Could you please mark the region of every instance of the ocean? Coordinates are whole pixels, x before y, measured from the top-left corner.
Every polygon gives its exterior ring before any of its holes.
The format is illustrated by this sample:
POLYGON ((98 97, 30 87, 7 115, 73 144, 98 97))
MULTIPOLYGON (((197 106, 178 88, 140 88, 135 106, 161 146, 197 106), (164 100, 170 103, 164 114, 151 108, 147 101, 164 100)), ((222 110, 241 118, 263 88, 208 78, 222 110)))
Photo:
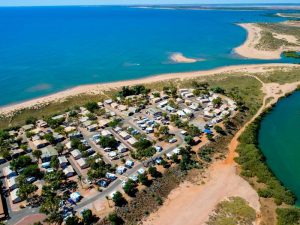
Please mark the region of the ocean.
POLYGON ((280 11, 248 10, 177 10, 147 9, 111 6, 101 7, 92 6, 83 7, 4 7, 0 9, 0 105, 6 105, 42 96, 83 84, 106 82, 134 79, 164 73, 210 69, 223 66, 245 64, 280 62, 287 62, 289 59, 273 60, 255 60, 245 59, 233 54, 232 50, 244 42, 247 35, 245 30, 235 24, 242 22, 281 22, 283 18, 271 16, 280 11), (202 58, 206 60, 190 64, 178 64, 171 62, 169 56, 177 51, 187 57, 202 58))

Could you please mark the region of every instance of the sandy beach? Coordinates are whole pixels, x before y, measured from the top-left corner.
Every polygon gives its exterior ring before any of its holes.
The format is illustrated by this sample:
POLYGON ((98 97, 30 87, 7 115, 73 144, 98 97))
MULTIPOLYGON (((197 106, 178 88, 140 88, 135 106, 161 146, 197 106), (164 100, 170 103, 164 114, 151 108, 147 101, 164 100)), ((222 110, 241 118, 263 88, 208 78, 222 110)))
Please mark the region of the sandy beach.
MULTIPOLYGON (((298 51, 296 50, 300 50, 300 46, 296 47, 283 47, 276 50, 269 51, 257 49, 256 46, 259 42, 261 37, 261 33, 262 29, 253 23, 245 23, 243 24, 238 24, 238 25, 247 30, 248 35, 246 41, 240 46, 234 49, 235 52, 239 55, 246 58, 252 58, 269 60, 274 59, 280 59, 281 55, 283 51, 293 50, 298 51)), ((274 37, 278 39, 286 40, 291 43, 297 43, 297 39, 294 36, 290 35, 286 35, 273 33, 274 37)))
POLYGON ((172 55, 171 53, 170 59, 172 62, 177 63, 194 63, 198 61, 204 61, 204 59, 189 58, 184 56, 182 53, 173 53, 172 55))
POLYGON ((105 91, 124 86, 130 86, 140 84, 144 84, 175 79, 186 79, 218 74, 234 72, 242 72, 253 73, 262 72, 273 68, 290 67, 296 67, 300 65, 292 64, 283 64, 280 63, 276 64, 266 64, 244 65, 230 66, 217 68, 212 70, 200 71, 187 72, 175 73, 164 74, 152 76, 140 79, 123 81, 108 83, 93 84, 87 85, 82 85, 46 96, 11 105, 0 107, 0 114, 7 116, 11 115, 17 111, 28 108, 35 108, 40 105, 47 104, 53 102, 62 101, 67 98, 76 96, 84 94, 92 95, 99 94, 105 91))

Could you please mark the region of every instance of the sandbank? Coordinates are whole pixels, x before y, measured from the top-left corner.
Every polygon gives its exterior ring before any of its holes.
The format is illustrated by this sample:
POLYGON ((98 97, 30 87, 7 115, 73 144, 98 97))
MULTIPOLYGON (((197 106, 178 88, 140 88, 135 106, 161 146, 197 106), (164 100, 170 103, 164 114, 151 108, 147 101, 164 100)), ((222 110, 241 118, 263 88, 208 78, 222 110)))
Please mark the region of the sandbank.
MULTIPOLYGON (((236 24, 247 30, 248 35, 246 41, 240 46, 234 49, 235 53, 243 57, 248 58, 263 59, 267 60, 276 59, 280 59, 281 57, 282 52, 286 51, 293 50, 295 51, 300 50, 300 46, 296 47, 292 47, 284 46, 278 49, 274 50, 267 50, 257 49, 257 44, 259 44, 261 37, 262 28, 253 23, 245 23, 241 24, 236 24)), ((293 44, 298 43, 296 38, 292 35, 288 35, 273 33, 273 34, 275 38, 285 40, 293 44)))
POLYGON ((190 58, 186 57, 181 53, 174 53, 170 55, 170 60, 175 63, 194 63, 198 61, 203 61, 203 59, 190 58))

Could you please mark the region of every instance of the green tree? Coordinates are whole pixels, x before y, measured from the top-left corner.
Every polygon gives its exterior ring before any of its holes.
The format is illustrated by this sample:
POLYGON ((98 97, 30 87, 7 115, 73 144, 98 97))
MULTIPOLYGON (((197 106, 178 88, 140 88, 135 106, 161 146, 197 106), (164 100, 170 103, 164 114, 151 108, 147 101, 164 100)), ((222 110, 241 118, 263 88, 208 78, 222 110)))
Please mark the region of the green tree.
POLYGON ((82 220, 84 224, 85 225, 89 225, 93 224, 94 221, 95 223, 95 219, 96 219, 94 215, 93 215, 91 210, 89 209, 87 209, 83 211, 82 214, 83 220, 82 220))
POLYGON ((101 136, 100 139, 99 144, 100 142, 100 145, 104 148, 108 147, 112 148, 116 148, 118 146, 118 142, 116 140, 113 136, 101 136))
POLYGON ((91 112, 95 112, 98 108, 99 110, 99 107, 97 103, 98 102, 89 102, 85 104, 85 106, 87 109, 88 110, 91 112))
POLYGON ((140 183, 146 186, 149 186, 150 182, 151 183, 147 176, 146 172, 142 174, 140 174, 138 175, 138 179, 140 183))
POLYGON ((27 200, 30 195, 31 194, 37 190, 37 186, 34 185, 29 183, 26 181, 26 177, 23 175, 19 175, 17 178, 18 189, 17 194, 22 200, 27 200))
POLYGON ((26 122, 24 123, 29 124, 35 124, 37 120, 35 117, 31 116, 29 116, 26 120, 26 122))
POLYGON ((113 225, 120 225, 124 224, 124 222, 121 217, 120 217, 114 212, 115 213, 111 213, 108 215, 108 219, 112 224, 113 225))
POLYGON ((68 217, 66 221, 66 225, 81 225, 81 223, 78 217, 76 216, 71 216, 73 217, 68 217))
POLYGON ((133 197, 137 191, 135 182, 133 180, 129 179, 126 183, 123 188, 126 194, 130 195, 129 196, 133 197))
POLYGON ((57 143, 59 144, 56 144, 55 148, 57 151, 59 155, 61 155, 64 149, 64 147, 62 143, 57 143))
POLYGON ((41 150, 34 150, 32 153, 35 158, 39 160, 40 159, 41 159, 42 154, 41 150))
POLYGON ((52 133, 48 133, 44 135, 44 137, 49 143, 54 144, 55 143, 55 139, 52 133))
POLYGON ((119 207, 124 205, 126 204, 126 200, 123 196, 121 192, 117 191, 116 194, 115 192, 112 199, 116 206, 120 206, 119 207))
POLYGON ((157 178, 162 176, 161 172, 158 171, 156 167, 149 167, 148 171, 150 175, 154 178, 157 178))

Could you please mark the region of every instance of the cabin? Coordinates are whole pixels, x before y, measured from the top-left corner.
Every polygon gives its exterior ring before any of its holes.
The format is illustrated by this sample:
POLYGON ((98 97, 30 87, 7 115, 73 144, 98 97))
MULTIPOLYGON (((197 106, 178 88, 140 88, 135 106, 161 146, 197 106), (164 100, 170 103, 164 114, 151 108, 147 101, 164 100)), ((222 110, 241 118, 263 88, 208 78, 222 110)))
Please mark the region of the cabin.
POLYGON ((8 179, 7 180, 7 186, 9 189, 11 191, 17 188, 18 186, 17 185, 16 178, 18 177, 12 177, 8 179))
POLYGON ((76 149, 72 151, 71 150, 71 154, 75 160, 77 160, 81 158, 82 156, 81 152, 77 149, 76 149))
POLYGON ((67 158, 64 156, 60 156, 59 158, 58 156, 59 165, 62 169, 63 168, 67 166, 68 162, 67 158))
POLYGON ((132 137, 127 140, 127 141, 130 145, 134 145, 137 141, 134 137, 132 137))
POLYGON ((63 173, 67 176, 65 177, 70 177, 74 175, 75 172, 74 171, 73 167, 70 165, 66 167, 63 169, 63 173))
POLYGON ((33 146, 37 149, 40 149, 48 145, 49 144, 47 140, 43 139, 45 140, 43 140, 37 139, 39 140, 35 140, 32 142, 33 146))
POLYGON ((126 167, 122 166, 118 166, 116 169, 116 173, 120 174, 121 175, 126 172, 127 168, 126 170, 126 167))
POLYGON ((17 172, 16 172, 12 170, 11 170, 9 166, 5 167, 4 167, 2 171, 4 176, 8 179, 13 177, 17 176, 17 172))
POLYGON ((77 163, 81 169, 84 169, 89 167, 89 166, 85 158, 81 158, 75 161, 77 162, 77 163))
POLYGON ((17 195, 19 194, 17 194, 19 189, 17 188, 12 191, 10 193, 12 203, 15 204, 22 201, 20 197, 17 195))
POLYGON ((131 137, 126 131, 122 131, 118 134, 125 140, 126 140, 130 138, 131 137))
POLYGON ((123 153, 129 150, 127 148, 124 144, 121 143, 117 148, 117 149, 119 153, 123 153))
POLYGON ((41 157, 42 162, 46 162, 50 161, 53 156, 58 156, 58 153, 56 149, 52 146, 48 146, 41 149, 42 154, 41 157))
POLYGON ((106 130, 102 130, 101 132, 101 136, 105 137, 112 136, 112 133, 110 131, 106 130))

